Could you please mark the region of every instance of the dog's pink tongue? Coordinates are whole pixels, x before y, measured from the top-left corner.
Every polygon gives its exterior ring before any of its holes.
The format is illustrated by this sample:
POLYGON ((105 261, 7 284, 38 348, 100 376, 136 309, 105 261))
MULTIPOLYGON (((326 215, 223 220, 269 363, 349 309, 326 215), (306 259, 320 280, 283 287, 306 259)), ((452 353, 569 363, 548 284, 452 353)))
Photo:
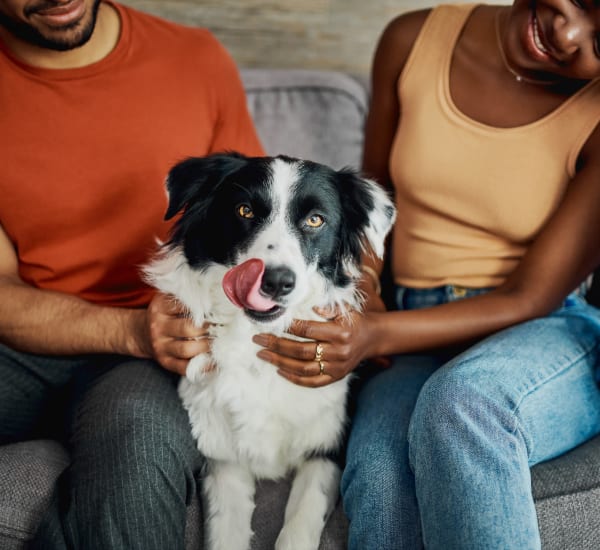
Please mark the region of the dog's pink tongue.
POLYGON ((251 259, 229 270, 225 275, 222 283, 225 294, 236 306, 257 311, 266 311, 277 305, 275 302, 261 295, 259 291, 265 267, 264 262, 258 259, 251 259))

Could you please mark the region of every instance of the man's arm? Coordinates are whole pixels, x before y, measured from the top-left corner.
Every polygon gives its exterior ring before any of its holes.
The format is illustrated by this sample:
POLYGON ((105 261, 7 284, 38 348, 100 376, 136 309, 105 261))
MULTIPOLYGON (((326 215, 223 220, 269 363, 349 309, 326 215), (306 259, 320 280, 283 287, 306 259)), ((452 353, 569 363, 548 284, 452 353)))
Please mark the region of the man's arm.
POLYGON ((154 358, 167 369, 184 375, 189 357, 209 351, 205 328, 196 328, 183 314, 182 309, 172 298, 158 294, 147 309, 135 309, 99 306, 68 294, 35 288, 23 282, 19 277, 17 257, 13 245, 0 226, 0 341, 12 348, 31 353, 53 355, 65 354, 114 353, 143 358, 154 358))

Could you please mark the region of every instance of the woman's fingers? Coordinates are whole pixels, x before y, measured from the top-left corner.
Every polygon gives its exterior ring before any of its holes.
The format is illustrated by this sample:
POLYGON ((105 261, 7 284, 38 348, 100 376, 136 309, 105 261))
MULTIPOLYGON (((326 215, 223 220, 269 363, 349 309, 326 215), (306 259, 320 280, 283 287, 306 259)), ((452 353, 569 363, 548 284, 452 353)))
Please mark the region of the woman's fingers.
POLYGON ((325 340, 321 341, 312 340, 306 341, 299 341, 283 337, 279 337, 269 334, 260 334, 253 337, 253 341, 259 345, 272 351, 279 355, 303 361, 317 361, 327 356, 330 360, 336 357, 335 347, 325 340))
POLYGON ((343 378, 343 375, 338 378, 333 376, 326 371, 324 373, 313 376, 305 376, 307 377, 298 376, 295 372, 291 372, 280 369, 277 371, 280 375, 296 385, 313 388, 324 386, 343 378))
POLYGON ((333 321, 326 322, 298 320, 293 323, 288 332, 305 340, 300 341, 284 337, 279 337, 269 334, 260 334, 254 337, 253 341, 263 347, 257 354, 260 358, 278 367, 279 374, 294 383, 309 387, 317 387, 331 383, 346 376, 358 363, 356 350, 354 348, 351 327, 343 318, 337 318, 333 321))
POLYGON ((278 367, 278 373, 283 377, 298 385, 309 387, 319 387, 333 382, 344 377, 347 373, 343 370, 339 364, 322 360, 318 361, 312 360, 306 361, 284 356, 273 352, 267 349, 263 349, 258 352, 258 357, 278 367))

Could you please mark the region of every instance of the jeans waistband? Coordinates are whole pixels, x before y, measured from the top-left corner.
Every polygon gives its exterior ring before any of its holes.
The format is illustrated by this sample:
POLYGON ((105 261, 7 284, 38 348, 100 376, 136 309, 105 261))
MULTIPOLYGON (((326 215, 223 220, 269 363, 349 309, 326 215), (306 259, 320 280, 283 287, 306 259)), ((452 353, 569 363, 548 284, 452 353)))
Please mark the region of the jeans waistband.
MULTIPOLYGON (((410 288, 398 285, 395 288, 395 295, 396 307, 400 310, 409 310, 430 307, 486 293, 493 289, 493 287, 483 288, 469 288, 456 285, 446 285, 437 287, 420 289, 421 288, 410 288)), ((585 281, 566 298, 565 304, 577 298, 584 299, 586 294, 589 289, 589 281, 585 281)))
POLYGON ((456 285, 447 285, 430 288, 411 288, 398 285, 395 288, 396 307, 400 310, 409 310, 435 306, 485 293, 493 289, 490 288, 482 288, 480 289, 468 288, 456 285))

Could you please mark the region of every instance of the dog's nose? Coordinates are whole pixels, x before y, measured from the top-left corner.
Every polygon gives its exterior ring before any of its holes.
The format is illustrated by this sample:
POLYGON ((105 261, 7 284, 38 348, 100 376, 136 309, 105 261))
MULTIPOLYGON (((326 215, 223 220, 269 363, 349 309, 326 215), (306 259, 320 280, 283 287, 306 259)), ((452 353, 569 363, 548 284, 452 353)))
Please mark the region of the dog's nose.
POLYGON ((262 292, 274 299, 287 295, 295 288, 295 273, 286 267, 276 267, 274 268, 267 268, 263 276, 261 287, 262 292))

